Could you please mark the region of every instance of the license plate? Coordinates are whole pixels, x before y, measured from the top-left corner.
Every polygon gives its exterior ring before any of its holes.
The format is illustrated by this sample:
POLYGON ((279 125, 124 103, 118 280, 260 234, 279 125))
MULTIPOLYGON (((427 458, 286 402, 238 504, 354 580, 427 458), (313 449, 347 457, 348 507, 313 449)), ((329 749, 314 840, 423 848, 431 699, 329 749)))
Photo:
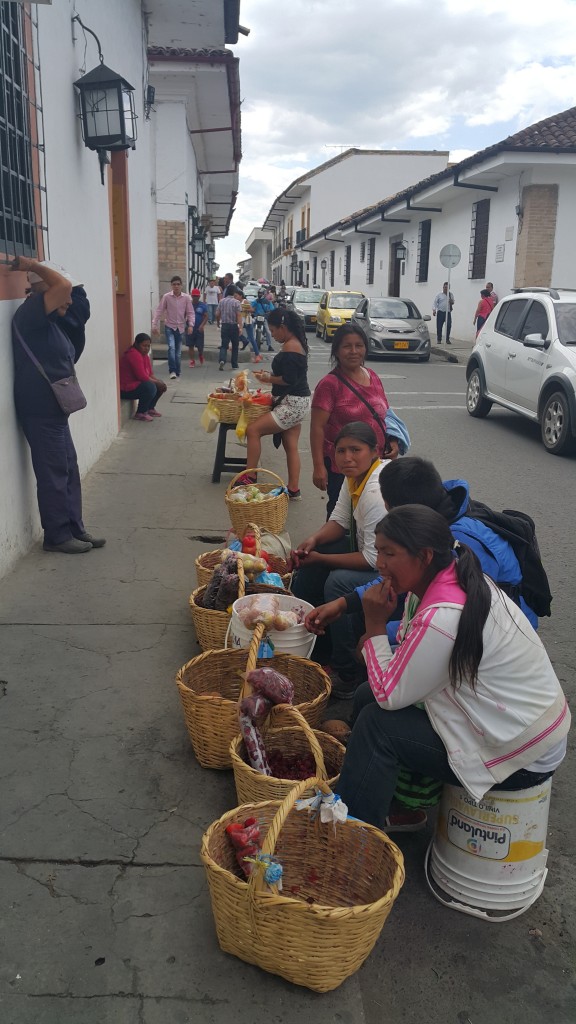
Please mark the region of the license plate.
POLYGON ((317 321, 317 320, 316 316, 310 316, 310 318, 309 318, 311 323, 316 323, 317 321))
POLYGON ((407 341, 395 341, 394 344, 394 349, 409 349, 409 342, 407 341))

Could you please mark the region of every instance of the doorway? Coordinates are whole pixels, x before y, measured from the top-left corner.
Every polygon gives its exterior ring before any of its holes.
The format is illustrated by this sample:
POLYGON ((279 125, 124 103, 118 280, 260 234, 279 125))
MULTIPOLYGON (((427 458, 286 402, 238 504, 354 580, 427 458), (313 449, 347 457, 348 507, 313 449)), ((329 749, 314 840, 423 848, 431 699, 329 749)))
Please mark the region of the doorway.
POLYGON ((128 184, 128 153, 125 151, 111 152, 110 195, 110 208, 113 286, 115 334, 117 362, 122 354, 132 344, 134 333, 131 280, 130 238, 128 184))
POLYGON ((400 296, 400 291, 401 265, 402 261, 397 258, 397 250, 403 244, 401 239, 390 240, 389 269, 389 277, 388 294, 391 296, 400 296))

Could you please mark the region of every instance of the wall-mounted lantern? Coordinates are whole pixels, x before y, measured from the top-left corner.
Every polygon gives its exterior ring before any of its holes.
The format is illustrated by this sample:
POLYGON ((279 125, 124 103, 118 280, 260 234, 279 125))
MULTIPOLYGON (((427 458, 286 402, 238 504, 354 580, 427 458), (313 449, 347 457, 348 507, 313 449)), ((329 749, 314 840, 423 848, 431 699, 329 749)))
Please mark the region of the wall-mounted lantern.
POLYGON ((402 242, 396 246, 396 259, 401 260, 406 260, 408 252, 407 246, 405 242, 402 242))

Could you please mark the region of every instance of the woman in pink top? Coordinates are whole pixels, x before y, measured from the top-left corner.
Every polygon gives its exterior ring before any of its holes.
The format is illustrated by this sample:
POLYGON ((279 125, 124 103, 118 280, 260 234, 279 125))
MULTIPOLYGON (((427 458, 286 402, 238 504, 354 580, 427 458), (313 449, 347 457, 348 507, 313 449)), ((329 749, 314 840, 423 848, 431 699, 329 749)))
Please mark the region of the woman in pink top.
POLYGON ((344 478, 338 471, 334 458, 334 440, 345 425, 351 422, 364 421, 375 431, 380 455, 392 459, 399 455, 398 439, 387 435, 385 420, 390 407, 382 383, 376 373, 364 365, 368 349, 367 339, 361 328, 347 323, 336 330, 331 347, 331 359, 336 367, 317 383, 313 396, 310 435, 313 464, 313 484, 328 495, 327 519, 335 506, 344 478))
POLYGON ((491 296, 490 292, 486 289, 482 289, 480 293, 481 298, 480 299, 472 322, 476 325, 476 337, 488 318, 494 307, 495 303, 491 296))
POLYGON ((162 381, 154 377, 150 356, 151 340, 148 334, 141 333, 136 336, 134 343, 122 356, 120 362, 120 394, 122 399, 140 400, 134 419, 149 421, 162 415, 155 408, 158 400, 167 389, 167 385, 162 381))

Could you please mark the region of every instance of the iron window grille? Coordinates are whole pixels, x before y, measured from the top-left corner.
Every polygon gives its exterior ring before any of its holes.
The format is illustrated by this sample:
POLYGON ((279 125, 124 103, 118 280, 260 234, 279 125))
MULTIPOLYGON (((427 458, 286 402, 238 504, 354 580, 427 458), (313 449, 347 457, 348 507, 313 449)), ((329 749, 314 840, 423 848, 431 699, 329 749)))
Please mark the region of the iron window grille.
POLYGON ((415 282, 423 283, 428 281, 429 261, 431 230, 431 219, 420 221, 418 232, 417 261, 415 282))
POLYGON ((329 278, 330 286, 334 288, 335 278, 335 250, 331 250, 329 254, 329 278))
POLYGON ((367 264, 366 283, 370 285, 374 283, 375 247, 377 241, 374 237, 368 239, 367 248, 367 264))
POLYGON ((360 243, 360 250, 359 259, 360 263, 364 263, 365 261, 366 249, 366 244, 364 241, 360 243))
POLYGON ((490 199, 484 199, 474 203, 472 207, 472 215, 468 275, 468 279, 480 279, 485 277, 487 254, 490 204, 490 199))
POLYGON ((344 270, 345 284, 350 286, 351 270, 351 252, 352 248, 350 244, 345 247, 344 270))
POLYGON ((29 7, 4 0, 0 4, 0 262, 6 264, 18 255, 44 258, 47 248, 47 208, 45 178, 45 153, 43 127, 40 69, 34 58, 34 52, 38 53, 37 40, 38 24, 29 7))

